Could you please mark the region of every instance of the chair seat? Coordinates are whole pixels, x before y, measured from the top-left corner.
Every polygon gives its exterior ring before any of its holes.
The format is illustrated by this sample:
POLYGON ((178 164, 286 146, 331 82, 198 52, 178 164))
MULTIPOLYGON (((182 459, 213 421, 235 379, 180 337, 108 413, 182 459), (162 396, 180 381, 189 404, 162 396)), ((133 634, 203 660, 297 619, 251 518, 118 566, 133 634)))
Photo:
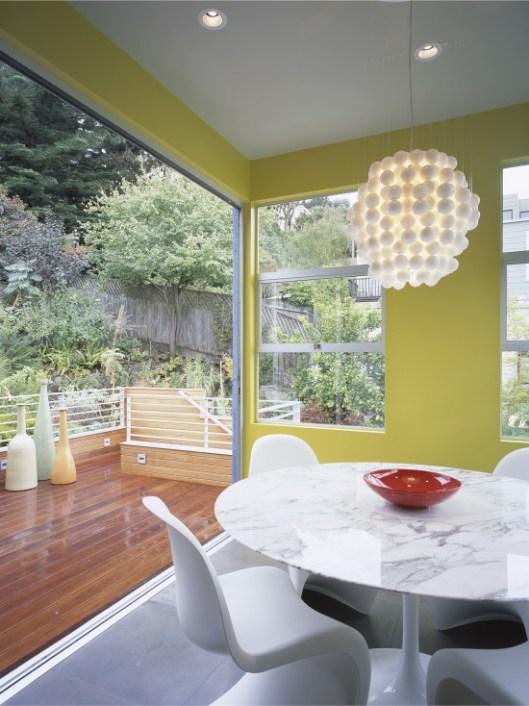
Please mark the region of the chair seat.
MULTIPOLYGON (((293 660, 301 657, 298 647, 301 642, 316 640, 337 628, 341 630, 346 626, 314 611, 301 601, 286 572, 274 567, 254 567, 223 575, 219 578, 238 639, 242 649, 254 658, 256 672, 271 668, 270 660, 290 661, 288 653, 292 650, 293 660)), ((356 633, 351 628, 351 634, 356 633)))
POLYGON ((517 646, 498 650, 468 649, 444 649, 435 653, 430 662, 428 672, 428 703, 432 704, 442 702, 442 686, 443 682, 451 682, 453 695, 457 698, 457 683, 461 684, 476 694, 488 704, 529 704, 529 675, 525 670, 529 660, 529 642, 517 646))
POLYGON ((351 661, 345 654, 329 654, 306 659, 261 673, 244 675, 235 685, 214 702, 214 706, 274 706, 317 706, 335 704, 351 704, 350 690, 345 686, 351 681, 351 661))

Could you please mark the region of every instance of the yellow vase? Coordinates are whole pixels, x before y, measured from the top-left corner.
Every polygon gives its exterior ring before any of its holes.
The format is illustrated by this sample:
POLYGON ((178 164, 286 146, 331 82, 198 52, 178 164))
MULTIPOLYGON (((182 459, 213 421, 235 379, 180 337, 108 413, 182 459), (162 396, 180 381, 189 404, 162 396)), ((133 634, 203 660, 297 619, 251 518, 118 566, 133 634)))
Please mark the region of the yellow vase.
POLYGON ((67 421, 67 411, 64 407, 59 409, 60 421, 60 432, 58 444, 56 450, 56 454, 51 473, 51 484, 67 484, 75 482, 77 478, 76 467, 69 443, 67 421))

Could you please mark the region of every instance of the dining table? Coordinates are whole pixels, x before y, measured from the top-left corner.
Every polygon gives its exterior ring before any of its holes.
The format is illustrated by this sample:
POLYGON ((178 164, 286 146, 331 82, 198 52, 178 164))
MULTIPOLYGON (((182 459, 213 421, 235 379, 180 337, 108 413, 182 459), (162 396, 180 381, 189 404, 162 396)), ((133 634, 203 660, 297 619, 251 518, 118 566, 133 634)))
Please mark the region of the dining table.
POLYGON ((529 621, 526 617, 529 598, 529 482, 479 471, 401 463, 335 463, 282 468, 241 480, 223 490, 216 501, 215 512, 219 523, 238 542, 268 558, 303 571, 371 588, 402 593, 402 647, 370 649, 372 670, 369 704, 426 704, 426 673, 429 657, 419 650, 419 601, 421 597, 478 601, 516 602, 528 631, 529 621), (365 473, 382 468, 426 469, 454 477, 462 483, 459 491, 443 503, 423 509, 408 509, 391 504, 372 491, 364 480, 365 473))

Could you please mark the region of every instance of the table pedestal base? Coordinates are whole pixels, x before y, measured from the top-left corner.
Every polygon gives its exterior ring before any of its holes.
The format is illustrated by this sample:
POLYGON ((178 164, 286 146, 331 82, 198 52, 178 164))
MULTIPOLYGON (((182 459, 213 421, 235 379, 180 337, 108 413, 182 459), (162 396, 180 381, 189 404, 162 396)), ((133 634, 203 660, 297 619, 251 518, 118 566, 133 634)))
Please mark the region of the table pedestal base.
POLYGON ((403 653, 402 649, 379 648, 370 650, 372 672, 368 703, 373 706, 386 705, 426 705, 426 672, 430 655, 419 653, 420 669, 411 673, 405 669, 403 662, 403 653))
POLYGON ((395 649, 383 648, 370 650, 372 669, 371 683, 368 700, 369 705, 395 704, 420 705, 426 704, 426 670, 430 656, 419 652, 419 597, 403 594, 402 599, 402 623, 403 627, 402 644, 402 649, 395 649))

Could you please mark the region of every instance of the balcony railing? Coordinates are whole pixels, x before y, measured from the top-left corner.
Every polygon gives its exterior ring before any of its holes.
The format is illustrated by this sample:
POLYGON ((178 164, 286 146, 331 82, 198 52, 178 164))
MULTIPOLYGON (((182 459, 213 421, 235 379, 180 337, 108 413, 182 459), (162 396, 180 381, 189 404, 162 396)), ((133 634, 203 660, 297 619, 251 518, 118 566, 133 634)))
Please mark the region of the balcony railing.
POLYGON ((381 296, 381 286, 379 281, 370 277, 364 276, 366 277, 356 277, 348 280, 349 292, 350 296, 357 301, 378 301, 381 296))
MULTIPOLYGON (((109 388, 105 389, 91 389, 49 393, 49 397, 54 435, 58 437, 59 425, 58 408, 67 407, 69 435, 73 437, 120 429, 126 430, 126 442, 141 445, 217 453, 232 454, 232 399, 224 397, 206 397, 204 391, 199 390, 168 388, 109 388)), ((0 449, 5 447, 16 432, 16 404, 25 404, 27 409, 27 430, 30 435, 34 432, 39 397, 37 393, 0 398, 0 449)), ((289 422, 300 423, 302 403, 298 401, 259 400, 259 420, 270 422, 289 422)))
POLYGON ((284 422, 299 423, 301 419, 302 401, 261 400, 259 402, 258 417, 260 421, 277 422, 284 422))
MULTIPOLYGON (((58 437, 59 429, 59 418, 58 409, 65 406, 68 411, 68 422, 69 432, 72 437, 104 431, 122 428, 125 424, 124 411, 124 388, 109 388, 107 389, 90 389, 49 393, 49 398, 54 436, 58 437)), ((16 404, 26 404, 26 410, 27 432, 31 435, 34 431, 37 410, 39 399, 39 394, 29 394, 5 397, 0 397, 0 448, 6 446, 15 433, 17 425, 16 416, 16 404)))

